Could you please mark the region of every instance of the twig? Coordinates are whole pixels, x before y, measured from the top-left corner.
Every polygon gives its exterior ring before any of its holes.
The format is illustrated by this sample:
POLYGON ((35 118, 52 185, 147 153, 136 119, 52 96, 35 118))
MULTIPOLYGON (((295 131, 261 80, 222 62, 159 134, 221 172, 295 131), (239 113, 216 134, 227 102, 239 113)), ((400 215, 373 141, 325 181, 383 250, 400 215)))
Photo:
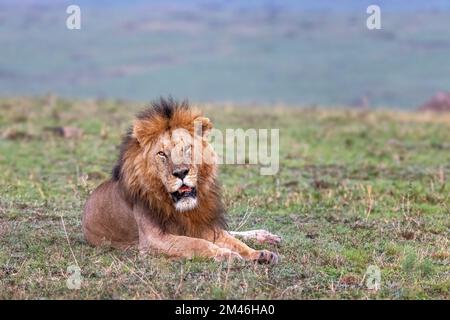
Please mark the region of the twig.
POLYGON ((253 212, 249 210, 249 206, 247 204, 246 212, 245 210, 244 216, 238 225, 235 231, 239 231, 246 223, 253 212))
POLYGON ((67 242, 73 258, 77 266, 80 268, 77 260, 71 245, 70 242, 67 232, 63 216, 61 213, 61 219, 63 228, 67 242))
MULTIPOLYGON (((159 293, 154 289, 152 285, 141 276, 135 272, 132 268, 128 268, 131 272, 134 275, 141 281, 148 286, 154 295, 158 297, 157 298, 161 300, 163 299, 159 293)), ((117 258, 115 256, 111 255, 112 258, 117 262, 123 266, 129 267, 128 266, 117 258)), ((129 258, 127 258, 134 267, 140 271, 129 258)))
POLYGON ((183 266, 181 263, 180 278, 179 283, 176 289, 174 296, 176 297, 180 294, 182 287, 183 283, 184 271, 183 266))
POLYGON ((368 219, 372 210, 373 205, 372 192, 372 186, 370 185, 368 185, 367 188, 368 203, 367 204, 368 206, 366 210, 366 221, 368 221, 368 219))

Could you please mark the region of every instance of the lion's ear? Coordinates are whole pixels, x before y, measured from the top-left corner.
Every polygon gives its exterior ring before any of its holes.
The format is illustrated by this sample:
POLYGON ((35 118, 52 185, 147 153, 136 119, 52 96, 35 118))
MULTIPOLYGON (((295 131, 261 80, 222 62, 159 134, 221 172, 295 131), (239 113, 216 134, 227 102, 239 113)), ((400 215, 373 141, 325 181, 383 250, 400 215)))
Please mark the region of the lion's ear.
POLYGON ((135 120, 132 127, 132 137, 136 139, 139 143, 140 145, 144 145, 145 143, 145 137, 147 136, 147 132, 146 127, 145 127, 143 122, 138 120, 135 120))
POLYGON ((207 136, 213 127, 212 122, 208 119, 210 118, 202 117, 197 117, 194 121, 195 134, 203 137, 207 137, 207 136))

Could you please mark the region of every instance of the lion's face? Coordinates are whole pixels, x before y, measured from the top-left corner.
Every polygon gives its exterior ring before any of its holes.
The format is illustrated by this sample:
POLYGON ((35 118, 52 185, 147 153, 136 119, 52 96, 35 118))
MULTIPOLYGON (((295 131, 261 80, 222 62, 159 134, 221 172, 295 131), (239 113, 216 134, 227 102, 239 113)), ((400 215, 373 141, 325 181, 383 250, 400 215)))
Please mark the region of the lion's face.
POLYGON ((188 131, 182 129, 179 129, 164 133, 160 136, 150 152, 149 156, 154 158, 154 162, 156 165, 156 174, 164 185, 174 203, 176 210, 181 211, 191 210, 197 206, 197 198, 198 166, 202 164, 195 163, 194 158, 194 138, 190 135, 188 131))
MULTIPOLYGON (((138 147, 134 149, 124 153, 122 171, 128 186, 141 196, 145 193, 148 200, 153 198, 153 204, 164 199, 170 199, 171 203, 176 211, 188 211, 201 206, 199 199, 209 199, 207 192, 215 182, 216 166, 216 155, 212 147, 207 141, 207 135, 213 126, 209 120, 203 117, 196 111, 181 106, 171 111, 153 111, 138 118, 133 124, 132 137, 136 139, 138 147), (162 193, 168 193, 167 197, 162 193)), ((168 203, 160 204, 164 206, 168 203)))

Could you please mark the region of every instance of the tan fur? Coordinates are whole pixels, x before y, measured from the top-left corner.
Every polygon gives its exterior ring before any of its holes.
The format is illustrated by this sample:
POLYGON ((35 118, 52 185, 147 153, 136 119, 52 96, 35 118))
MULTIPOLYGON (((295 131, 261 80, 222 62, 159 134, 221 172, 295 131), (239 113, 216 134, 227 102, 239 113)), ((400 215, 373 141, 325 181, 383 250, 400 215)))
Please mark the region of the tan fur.
POLYGON ((99 186, 91 195, 87 201, 82 222, 84 235, 88 242, 96 246, 107 244, 122 249, 138 245, 142 252, 153 251, 176 257, 186 257, 201 256, 222 259, 231 257, 270 263, 275 263, 278 259, 277 255, 265 250, 254 250, 235 238, 225 230, 226 226, 220 188, 217 181, 217 166, 212 160, 215 155, 205 136, 212 127, 211 122, 198 111, 192 109, 184 102, 180 104, 173 101, 161 99, 160 103, 155 103, 149 109, 138 116, 122 145, 121 153, 112 178, 99 186), (184 185, 197 193, 180 198, 174 196, 184 185), (199 155, 203 160, 199 165, 192 161, 197 148, 192 148, 194 144, 203 146, 199 155), (200 123, 201 133, 197 133, 193 122, 200 123), (176 172, 186 172, 185 177, 176 176, 176 172))

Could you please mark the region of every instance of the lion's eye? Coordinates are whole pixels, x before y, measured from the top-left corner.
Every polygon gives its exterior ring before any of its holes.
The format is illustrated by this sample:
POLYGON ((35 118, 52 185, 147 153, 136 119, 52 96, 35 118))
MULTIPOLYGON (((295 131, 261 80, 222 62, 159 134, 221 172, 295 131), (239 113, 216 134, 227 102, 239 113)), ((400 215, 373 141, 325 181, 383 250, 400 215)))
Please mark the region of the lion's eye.
POLYGON ((162 151, 160 151, 156 154, 161 157, 167 158, 167 155, 162 151))

